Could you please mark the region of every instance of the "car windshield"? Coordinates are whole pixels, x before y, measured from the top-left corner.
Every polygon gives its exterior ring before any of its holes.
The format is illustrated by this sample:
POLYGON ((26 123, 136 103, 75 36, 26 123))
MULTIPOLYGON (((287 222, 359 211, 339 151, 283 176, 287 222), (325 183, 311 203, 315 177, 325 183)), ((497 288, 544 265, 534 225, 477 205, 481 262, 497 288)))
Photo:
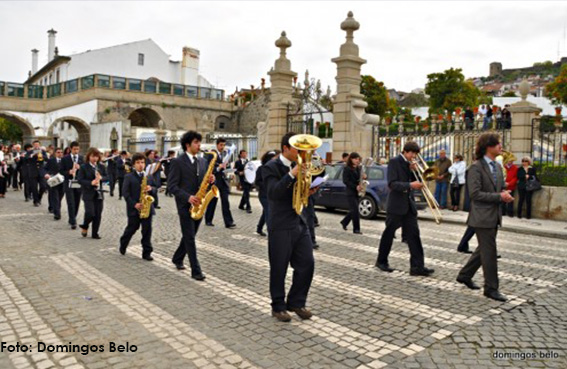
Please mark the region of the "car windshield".
POLYGON ((336 179, 337 173, 341 170, 341 166, 337 165, 326 165, 326 168, 325 175, 328 175, 328 179, 336 179))

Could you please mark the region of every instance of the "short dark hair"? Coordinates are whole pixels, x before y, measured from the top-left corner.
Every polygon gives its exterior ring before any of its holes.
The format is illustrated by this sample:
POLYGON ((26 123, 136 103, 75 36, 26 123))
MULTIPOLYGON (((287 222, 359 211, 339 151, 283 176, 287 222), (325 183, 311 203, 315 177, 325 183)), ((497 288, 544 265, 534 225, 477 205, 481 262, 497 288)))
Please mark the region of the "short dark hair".
POLYGON ((297 135, 293 132, 288 132, 282 137, 281 144, 281 149, 283 153, 283 147, 286 146, 289 148, 291 147, 289 140, 292 136, 297 135))
POLYGON ((262 165, 264 165, 267 163, 277 155, 280 154, 280 150, 270 150, 272 151, 268 151, 262 156, 261 161, 262 165))
POLYGON ((239 151, 239 158, 241 156, 243 152, 247 152, 247 151, 243 149, 239 151))
POLYGON ((139 160, 143 160, 145 164, 145 162, 146 158, 145 158, 144 154, 140 153, 136 153, 132 156, 131 163, 134 164, 139 160))
POLYGON ((119 151, 117 150, 119 149, 111 149, 111 154, 113 154, 119 151))
POLYGON ((189 130, 191 131, 188 131, 182 136, 180 141, 183 151, 187 150, 186 146, 191 144, 194 140, 201 141, 202 141, 202 135, 199 133, 195 131, 189 130))
POLYGON ((122 150, 120 154, 121 155, 127 155, 127 151, 123 150, 122 150))
POLYGON ((71 150, 73 147, 77 147, 80 146, 78 142, 76 141, 72 141, 74 142, 71 142, 70 146, 71 150))
POLYGON ((353 167, 353 163, 352 160, 355 159, 362 157, 356 152, 352 152, 348 157, 346 165, 350 167, 353 167))
POLYGON ((157 156, 157 151, 152 149, 148 149, 145 154, 147 158, 152 152, 155 153, 157 156))
POLYGON ((175 152, 174 150, 173 150, 168 150, 167 155, 169 156, 176 153, 175 152))
POLYGON ((90 161, 90 157, 93 156, 97 156, 98 158, 97 162, 100 162, 102 155, 100 151, 96 148, 92 147, 88 149, 85 157, 85 161, 88 162, 90 161))
POLYGON ((220 138, 217 138, 216 142, 217 146, 219 143, 226 143, 226 139, 222 137, 218 137, 220 138))
POLYGON ((420 152, 420 148, 418 144, 414 141, 410 141, 406 142, 403 148, 403 152, 412 152, 417 154, 420 152))
POLYGON ((63 151, 63 149, 59 147, 55 147, 57 148, 54 148, 54 152, 61 151, 63 151))
POLYGON ((41 142, 39 140, 35 140, 31 142, 33 143, 31 144, 35 144, 36 142, 39 143, 41 142))
POLYGON ((342 157, 342 159, 344 159, 349 156, 349 153, 345 152, 343 152, 342 157))
POLYGON ((32 148, 33 146, 32 144, 28 143, 27 142, 24 146, 24 150, 27 151, 28 148, 32 148))
POLYGON ((460 159, 458 160, 463 161, 464 159, 463 155, 459 154, 455 154, 455 158, 460 159))
POLYGON ((500 137, 497 133, 491 132, 487 132, 480 135, 477 141, 475 151, 475 156, 476 160, 482 159, 486 154, 488 147, 492 147, 498 145, 500 142, 500 137))

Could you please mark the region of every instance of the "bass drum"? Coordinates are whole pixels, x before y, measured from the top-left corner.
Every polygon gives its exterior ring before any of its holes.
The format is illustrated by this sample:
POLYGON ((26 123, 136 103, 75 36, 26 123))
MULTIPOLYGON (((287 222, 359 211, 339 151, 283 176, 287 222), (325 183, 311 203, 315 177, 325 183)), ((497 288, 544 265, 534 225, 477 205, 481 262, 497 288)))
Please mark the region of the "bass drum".
POLYGON ((246 164, 244 171, 244 175, 246 182, 250 184, 254 184, 256 176, 256 172, 257 170, 261 165, 261 161, 259 160, 254 160, 256 161, 251 161, 246 164))

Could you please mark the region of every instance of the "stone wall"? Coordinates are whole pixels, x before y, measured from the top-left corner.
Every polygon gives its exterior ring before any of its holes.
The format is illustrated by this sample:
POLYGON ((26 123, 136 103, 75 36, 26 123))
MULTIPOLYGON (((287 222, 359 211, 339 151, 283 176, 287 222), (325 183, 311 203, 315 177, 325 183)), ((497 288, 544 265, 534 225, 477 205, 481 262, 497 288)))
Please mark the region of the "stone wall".
POLYGON ((238 128, 238 132, 244 135, 253 134, 253 135, 257 134, 257 126, 258 122, 266 122, 268 118, 268 112, 270 100, 270 94, 267 92, 258 96, 244 108, 240 108, 235 114, 235 119, 237 122, 238 128))

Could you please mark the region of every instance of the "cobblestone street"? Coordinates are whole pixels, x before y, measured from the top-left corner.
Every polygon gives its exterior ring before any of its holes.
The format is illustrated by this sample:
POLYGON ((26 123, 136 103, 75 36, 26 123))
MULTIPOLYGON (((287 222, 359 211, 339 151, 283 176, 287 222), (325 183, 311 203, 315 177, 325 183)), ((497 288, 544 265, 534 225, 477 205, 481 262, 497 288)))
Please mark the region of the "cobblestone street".
MULTIPOLYGON (((64 199, 62 220, 56 222, 47 211, 47 197, 39 209, 23 201, 23 193, 10 191, 0 202, 0 334, 3 344, 0 356, 0 368, 279 368, 514 368, 567 368, 567 295, 566 240, 501 231, 498 235, 500 291, 511 299, 504 304, 483 297, 481 291, 471 291, 455 281, 457 272, 469 256, 455 251, 466 226, 420 221, 427 266, 436 270, 430 278, 409 276, 408 247, 396 240, 389 262, 396 272, 382 273, 374 267, 380 235, 384 228, 383 218, 362 221, 362 236, 343 231, 339 225, 343 213, 318 211, 321 226, 316 229, 320 249, 315 251, 316 271, 308 302, 315 316, 311 321, 300 321, 294 313, 292 324, 278 323, 270 314, 268 283, 267 239, 254 234, 261 209, 257 198, 252 198, 253 214, 237 210, 238 196, 231 196, 231 208, 238 228, 226 229, 217 208, 214 228, 202 224, 197 239, 199 259, 207 280, 201 283, 190 278, 190 270, 178 271, 170 261, 181 234, 173 199, 160 195, 160 209, 153 221, 154 262, 141 260, 140 233, 135 235, 125 257, 118 253, 118 240, 126 224, 125 203, 112 196, 105 199, 100 241, 81 237, 79 230, 69 229, 64 199), (39 352, 42 345, 47 348, 51 345, 88 345, 88 352, 39 352)), ((481 271, 474 280, 482 284, 481 271)))

